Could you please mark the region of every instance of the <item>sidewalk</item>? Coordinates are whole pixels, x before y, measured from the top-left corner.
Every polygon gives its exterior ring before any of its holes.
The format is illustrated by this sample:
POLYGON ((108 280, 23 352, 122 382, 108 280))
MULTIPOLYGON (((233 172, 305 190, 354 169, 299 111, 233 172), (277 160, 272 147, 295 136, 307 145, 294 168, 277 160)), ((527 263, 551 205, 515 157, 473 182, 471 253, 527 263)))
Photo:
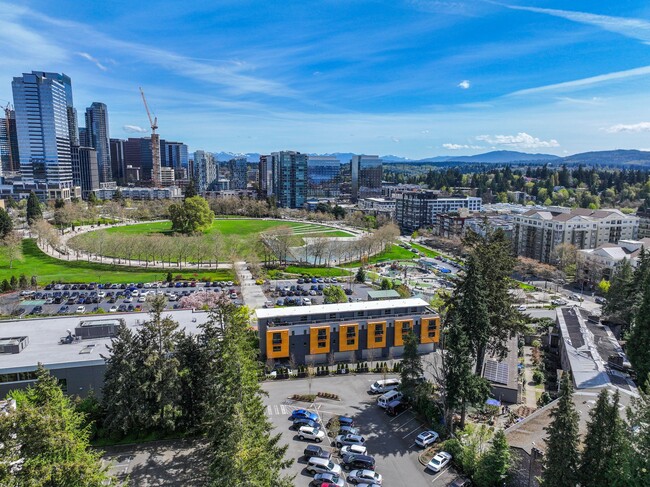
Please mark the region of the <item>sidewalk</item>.
POLYGON ((251 309, 263 308, 267 299, 262 290, 262 286, 256 284, 255 280, 250 272, 247 268, 247 262, 240 261, 235 263, 235 271, 237 276, 240 280, 241 292, 244 303, 251 309))

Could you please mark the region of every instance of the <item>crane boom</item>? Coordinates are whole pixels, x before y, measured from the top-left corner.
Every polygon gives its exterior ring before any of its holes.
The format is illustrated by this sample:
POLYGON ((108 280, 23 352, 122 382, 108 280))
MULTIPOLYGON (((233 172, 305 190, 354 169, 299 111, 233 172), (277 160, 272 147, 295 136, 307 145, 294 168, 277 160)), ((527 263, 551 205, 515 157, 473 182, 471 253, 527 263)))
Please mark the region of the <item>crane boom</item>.
POLYGON ((146 99, 143 89, 140 86, 139 88, 141 95, 150 123, 152 131, 155 135, 155 131, 158 127, 157 122, 157 117, 152 118, 146 99))

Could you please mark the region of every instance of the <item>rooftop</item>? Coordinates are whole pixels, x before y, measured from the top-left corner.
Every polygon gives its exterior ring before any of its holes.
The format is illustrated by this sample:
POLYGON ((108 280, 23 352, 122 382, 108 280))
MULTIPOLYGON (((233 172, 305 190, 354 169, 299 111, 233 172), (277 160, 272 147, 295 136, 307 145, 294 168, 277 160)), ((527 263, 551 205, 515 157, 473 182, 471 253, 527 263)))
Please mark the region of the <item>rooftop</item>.
MULTIPOLYGON (((69 344, 60 344, 60 338, 67 336, 67 330, 73 331, 84 322, 94 321, 92 316, 84 315, 8 321, 0 321, 0 337, 28 337, 30 344, 19 353, 0 353, 0 374, 30 371, 40 362, 52 369, 76 365, 81 366, 96 365, 104 362, 100 355, 108 355, 107 345, 111 344, 111 338, 82 339, 69 344), (96 345, 89 349, 88 345, 96 345)), ((204 312, 192 312, 192 310, 174 310, 164 313, 179 323, 179 327, 190 333, 198 333, 198 325, 207 321, 208 314, 204 312)), ((128 313, 126 314, 111 314, 110 319, 105 317, 95 317, 96 321, 108 322, 122 318, 128 327, 134 329, 149 319, 150 315, 143 313, 128 313)))
POLYGON ((389 299, 400 299, 400 294, 396 290, 392 289, 390 290, 376 290, 368 291, 368 299, 372 300, 389 299))
POLYGON ((411 298, 407 299, 400 299, 377 301, 365 301, 349 303, 340 303, 319 305, 315 305, 307 307, 295 307, 281 308, 259 309, 254 310, 258 319, 279 318, 320 314, 378 310, 391 309, 410 307, 430 307, 427 302, 418 298, 411 298))
POLYGON ((639 219, 633 215, 627 215, 616 209, 604 209, 596 210, 581 208, 565 208, 551 207, 543 209, 532 209, 524 213, 523 216, 531 217, 536 216, 544 220, 561 221, 568 221, 575 218, 585 221, 596 221, 607 217, 614 216, 626 219, 639 219))

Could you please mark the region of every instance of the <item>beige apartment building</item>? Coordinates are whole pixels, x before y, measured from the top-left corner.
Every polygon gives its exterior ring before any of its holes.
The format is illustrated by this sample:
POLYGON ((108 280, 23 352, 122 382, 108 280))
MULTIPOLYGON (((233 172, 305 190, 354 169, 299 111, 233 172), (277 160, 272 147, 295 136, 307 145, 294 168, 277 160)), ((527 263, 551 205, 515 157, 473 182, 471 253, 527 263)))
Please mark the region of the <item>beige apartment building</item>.
POLYGON ((609 243, 615 244, 622 240, 634 240, 638 237, 639 219, 636 215, 627 215, 616 209, 606 209, 596 210, 577 208, 550 207, 546 209, 534 209, 520 215, 514 216, 513 242, 517 255, 534 259, 546 263, 554 263, 555 258, 554 253, 555 248, 562 244, 573 244, 579 249, 593 249, 609 243))

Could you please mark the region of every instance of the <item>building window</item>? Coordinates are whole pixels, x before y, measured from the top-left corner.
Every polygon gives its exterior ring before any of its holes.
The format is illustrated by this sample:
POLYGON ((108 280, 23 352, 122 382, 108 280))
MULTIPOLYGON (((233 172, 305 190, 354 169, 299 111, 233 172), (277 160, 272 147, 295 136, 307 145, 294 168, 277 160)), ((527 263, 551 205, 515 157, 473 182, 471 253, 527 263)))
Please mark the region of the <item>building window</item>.
POLYGON ((318 345, 319 348, 325 348, 327 345, 327 330, 323 329, 319 329, 317 337, 318 345))
POLYGON ((428 333, 428 337, 431 338, 435 337, 436 333, 436 323, 434 320, 430 320, 428 323, 427 331, 428 333))
POLYGON ((386 309, 385 312, 386 315, 392 314, 392 309, 386 309))
POLYGON ((272 342, 274 345, 283 343, 282 342, 282 337, 280 333, 274 333, 273 335, 272 342))
POLYGON ((363 316, 364 314, 364 312, 363 311, 359 311, 357 314, 357 316, 363 316))
POLYGON ((346 331, 346 342, 348 346, 350 346, 355 345, 356 341, 356 333, 354 328, 353 327, 349 327, 346 331))
POLYGON ((282 348, 281 345, 273 345, 273 352, 280 352, 282 348))
POLYGON ((374 339, 375 343, 379 343, 383 341, 384 331, 383 325, 377 325, 376 327, 375 325, 374 335, 374 339))

